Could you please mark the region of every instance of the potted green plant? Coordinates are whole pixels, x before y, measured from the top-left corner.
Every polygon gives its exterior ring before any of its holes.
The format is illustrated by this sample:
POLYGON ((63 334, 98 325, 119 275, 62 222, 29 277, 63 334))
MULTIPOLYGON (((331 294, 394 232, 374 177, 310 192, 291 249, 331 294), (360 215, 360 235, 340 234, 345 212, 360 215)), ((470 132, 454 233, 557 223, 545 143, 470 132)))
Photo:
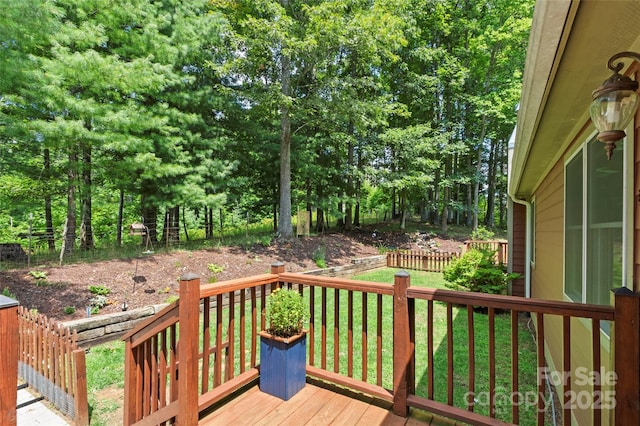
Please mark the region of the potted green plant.
POLYGON ((271 293, 267 299, 266 316, 268 328, 260 333, 261 342, 260 347, 260 390, 285 400, 289 399, 305 386, 306 378, 306 332, 303 328, 303 323, 308 315, 302 295, 296 290, 278 288, 271 293))

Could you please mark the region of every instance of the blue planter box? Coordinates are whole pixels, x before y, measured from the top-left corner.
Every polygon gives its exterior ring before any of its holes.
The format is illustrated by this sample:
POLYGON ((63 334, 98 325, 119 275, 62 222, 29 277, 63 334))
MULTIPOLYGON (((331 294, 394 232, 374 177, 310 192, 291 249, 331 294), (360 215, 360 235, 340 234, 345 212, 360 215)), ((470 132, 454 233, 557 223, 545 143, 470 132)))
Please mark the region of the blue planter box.
POLYGON ((288 342, 270 337, 265 336, 266 333, 261 333, 260 354, 260 376, 259 385, 261 391, 270 394, 286 401, 304 387, 306 380, 306 333, 297 338, 292 339, 288 342))

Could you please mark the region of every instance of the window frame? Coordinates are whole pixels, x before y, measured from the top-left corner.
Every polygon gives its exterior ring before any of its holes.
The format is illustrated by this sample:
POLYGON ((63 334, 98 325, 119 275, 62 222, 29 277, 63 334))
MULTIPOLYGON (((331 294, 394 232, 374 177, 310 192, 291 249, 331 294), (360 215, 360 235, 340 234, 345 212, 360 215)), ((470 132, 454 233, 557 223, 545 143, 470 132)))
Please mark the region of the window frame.
MULTIPOLYGON (((588 234, 589 230, 588 221, 588 166, 588 147, 590 143, 601 144, 595 138, 597 133, 593 132, 589 137, 566 158, 563 167, 563 194, 564 198, 563 207, 563 274, 562 278, 563 284, 562 291, 564 300, 576 303, 587 303, 588 265, 588 234), (581 280, 580 300, 576 300, 567 293, 567 284, 566 280, 567 266, 566 254, 567 246, 567 167, 578 154, 582 155, 581 163, 582 171, 582 209, 581 250, 582 262, 580 270, 581 280)), ((622 185, 623 199, 622 224, 622 287, 632 288, 633 268, 633 187, 634 131, 632 122, 626 130, 627 135, 622 141, 618 143, 613 155, 623 155, 622 185)), ((605 155, 604 148, 601 155, 605 155)))

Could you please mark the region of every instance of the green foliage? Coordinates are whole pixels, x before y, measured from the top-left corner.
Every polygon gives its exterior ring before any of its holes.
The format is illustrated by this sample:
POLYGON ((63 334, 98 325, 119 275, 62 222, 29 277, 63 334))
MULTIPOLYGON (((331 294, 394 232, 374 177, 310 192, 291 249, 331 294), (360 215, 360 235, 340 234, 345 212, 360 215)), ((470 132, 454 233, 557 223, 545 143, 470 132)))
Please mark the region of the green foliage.
POLYGON ((298 334, 302 331, 303 323, 308 317, 308 310, 302 297, 298 291, 284 288, 278 288, 271 293, 268 297, 266 313, 266 318, 269 325, 266 331, 273 335, 283 337, 289 337, 298 334))
POLYGON ((454 290, 478 292, 492 294, 506 294, 508 282, 520 276, 518 274, 510 273, 506 273, 502 267, 495 265, 495 251, 484 249, 471 249, 466 252, 458 259, 453 261, 443 272, 443 276, 447 282, 447 287, 454 290))
POLYGON ((65 306, 63 310, 65 314, 70 315, 74 314, 76 311, 76 307, 74 306, 65 306))
POLYGON ((326 246, 322 245, 320 245, 314 250, 312 259, 319 268, 326 268, 327 265, 326 260, 326 246))
POLYGON ((6 297, 13 299, 16 299, 16 295, 11 292, 9 287, 3 287, 1 294, 6 297))
POLYGON ((217 274, 223 271, 224 271, 224 267, 216 264, 211 263, 207 265, 208 270, 213 274, 217 274))
POLYGON ((108 304, 108 299, 103 295, 98 295, 90 299, 90 303, 92 307, 92 313, 98 313, 100 308, 101 309, 108 304))
POLYGON ((46 272, 44 271, 30 271, 29 274, 30 275, 37 280, 46 280, 47 276, 46 272))
POLYGON ((35 285, 41 287, 49 286, 50 285, 46 279, 47 275, 45 271, 30 271, 29 274, 30 275, 35 279, 35 285))
POLYGON ((179 296, 175 295, 170 295, 165 299, 165 303, 169 304, 173 303, 179 299, 179 296))
POLYGON ((382 243, 378 243, 376 247, 379 254, 386 254, 386 253, 394 250, 394 249, 389 247, 382 243))
POLYGON ((494 232, 480 225, 477 229, 472 232, 471 237, 474 240, 490 240, 494 238, 495 234, 494 232))
POLYGON ((102 296, 107 296, 111 291, 108 287, 101 285, 92 285, 88 287, 88 289, 92 294, 102 296))

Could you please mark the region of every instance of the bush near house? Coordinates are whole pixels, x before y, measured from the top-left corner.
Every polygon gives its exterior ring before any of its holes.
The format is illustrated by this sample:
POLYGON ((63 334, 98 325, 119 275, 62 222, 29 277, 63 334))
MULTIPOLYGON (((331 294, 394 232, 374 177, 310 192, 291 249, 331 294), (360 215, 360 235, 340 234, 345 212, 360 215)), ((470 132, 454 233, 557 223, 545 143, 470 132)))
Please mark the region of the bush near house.
POLYGON ((487 249, 470 249, 444 269, 443 273, 444 279, 448 282, 444 285, 452 290, 478 292, 492 294, 506 294, 509 281, 518 278, 519 274, 506 272, 503 266, 495 265, 495 251, 487 249))

